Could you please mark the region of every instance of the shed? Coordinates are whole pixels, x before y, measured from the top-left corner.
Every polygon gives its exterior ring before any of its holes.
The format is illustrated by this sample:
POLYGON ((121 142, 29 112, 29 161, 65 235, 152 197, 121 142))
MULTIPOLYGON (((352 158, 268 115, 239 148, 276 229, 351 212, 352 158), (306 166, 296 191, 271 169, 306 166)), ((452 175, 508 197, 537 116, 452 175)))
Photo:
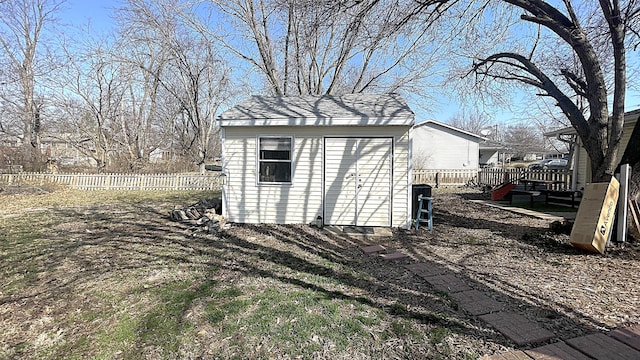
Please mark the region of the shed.
POLYGON ((413 168, 418 169, 433 170, 437 169, 458 170, 469 170, 478 169, 479 165, 479 143, 484 139, 483 137, 449 125, 432 120, 428 120, 414 125, 412 130, 413 148, 412 146, 413 160, 413 168))
POLYGON ((327 225, 334 225, 410 227, 411 218, 410 211, 411 202, 410 129, 414 122, 414 114, 399 94, 350 94, 341 96, 311 96, 277 97, 254 96, 221 114, 219 120, 222 132, 223 168, 226 180, 223 186, 223 213, 230 222, 291 224, 315 222, 319 215, 327 225))

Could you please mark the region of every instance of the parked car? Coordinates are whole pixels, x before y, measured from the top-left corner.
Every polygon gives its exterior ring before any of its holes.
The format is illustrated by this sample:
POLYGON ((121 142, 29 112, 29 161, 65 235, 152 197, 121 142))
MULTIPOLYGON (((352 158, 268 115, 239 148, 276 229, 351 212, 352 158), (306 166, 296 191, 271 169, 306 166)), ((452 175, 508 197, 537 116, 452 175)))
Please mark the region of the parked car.
POLYGON ((567 167, 568 161, 567 159, 552 159, 554 160, 550 161, 543 166, 543 169, 564 169, 567 167))
POLYGON ((553 160, 554 159, 543 159, 542 161, 535 163, 530 164, 528 167, 528 169, 533 170, 539 169, 543 169, 546 164, 553 160))

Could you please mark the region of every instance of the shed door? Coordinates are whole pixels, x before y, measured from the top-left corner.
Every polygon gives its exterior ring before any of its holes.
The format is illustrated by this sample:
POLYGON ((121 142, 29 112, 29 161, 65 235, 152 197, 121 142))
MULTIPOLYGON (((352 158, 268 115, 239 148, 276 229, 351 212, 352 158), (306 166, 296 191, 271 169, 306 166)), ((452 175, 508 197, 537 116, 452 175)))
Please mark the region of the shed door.
POLYGON ((391 206, 391 168, 392 138, 325 138, 325 198, 324 205, 325 223, 331 225, 382 226, 390 226, 391 206))

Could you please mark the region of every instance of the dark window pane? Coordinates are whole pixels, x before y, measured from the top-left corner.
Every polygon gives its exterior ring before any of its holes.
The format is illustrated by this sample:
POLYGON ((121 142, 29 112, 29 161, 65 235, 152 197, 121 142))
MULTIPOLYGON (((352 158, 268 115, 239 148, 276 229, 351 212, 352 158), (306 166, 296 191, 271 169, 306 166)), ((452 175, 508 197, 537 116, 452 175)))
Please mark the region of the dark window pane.
POLYGON ((290 160, 290 151, 288 150, 284 151, 268 150, 261 150, 260 160, 290 160))
POLYGON ((291 182, 291 162, 276 162, 260 161, 260 175, 259 182, 291 182))

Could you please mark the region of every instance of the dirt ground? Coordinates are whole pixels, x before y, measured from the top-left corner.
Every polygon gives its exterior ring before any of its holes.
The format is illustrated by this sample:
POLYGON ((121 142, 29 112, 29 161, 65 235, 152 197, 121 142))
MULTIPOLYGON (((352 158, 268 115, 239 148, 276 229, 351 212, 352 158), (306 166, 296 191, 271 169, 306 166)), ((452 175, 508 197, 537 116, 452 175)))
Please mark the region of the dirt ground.
MULTIPOLYGON (((103 205, 95 206, 93 192, 84 205, 63 206, 59 195, 50 201, 45 197, 15 201, 17 195, 0 197, 7 204, 0 213, 0 224, 22 225, 22 238, 30 236, 29 225, 18 222, 22 217, 47 236, 39 243, 0 244, 0 266, 6 282, 0 288, 0 357, 56 358, 68 353, 78 357, 157 358, 163 343, 155 344, 152 336, 138 336, 143 331, 154 331, 148 326, 114 336, 110 329, 128 324, 138 313, 147 314, 164 284, 201 283, 203 279, 220 284, 232 284, 243 291, 242 299, 263 293, 265 288, 277 288, 285 292, 303 289, 328 295, 332 301, 348 300, 374 308, 390 316, 412 322, 414 329, 431 337, 432 341, 417 341, 410 336, 382 339, 376 329, 387 325, 383 322, 372 327, 367 340, 355 339, 353 347, 338 353, 328 346, 311 356, 317 358, 368 358, 383 354, 390 358, 472 358, 469 354, 484 355, 504 352, 517 347, 485 323, 459 309, 451 298, 437 291, 423 279, 407 270, 405 265, 421 262, 435 262, 451 269, 470 286, 505 304, 505 310, 519 313, 554 333, 557 339, 567 339, 628 324, 640 324, 640 248, 637 243, 611 249, 604 255, 587 253, 567 245, 568 235, 557 235, 549 230, 549 221, 502 210, 469 201, 486 197, 481 192, 434 190, 434 231, 394 229, 392 236, 370 237, 339 235, 307 225, 233 225, 225 231, 208 233, 194 226, 173 223, 166 214, 177 203, 149 204, 143 198, 127 201, 128 206, 106 204, 113 195, 105 193, 103 205), (391 262, 360 252, 359 246, 377 244, 409 254, 410 258, 391 262), (441 328, 452 328, 437 341, 433 340, 441 328), (109 346, 122 347, 113 353, 105 352, 109 346), (59 222, 51 227, 49 217, 59 222)), ((238 353, 262 358, 247 352, 259 341, 242 335, 226 336, 201 313, 211 299, 195 291, 178 310, 174 333, 180 333, 184 322, 190 322, 191 337, 175 347, 179 358, 226 358, 238 353)), ((289 358, 290 348, 279 348, 277 343, 265 357, 289 358)), ((170 299, 182 289, 169 288, 170 299)), ((16 241, 14 235, 1 235, 9 242, 16 241)), ((237 323, 244 321, 240 311, 237 323)))
POLYGON ((471 192, 466 194, 446 193, 439 194, 434 201, 434 229, 432 233, 424 232, 403 233, 396 246, 410 250, 415 257, 435 261, 454 269, 480 289, 552 331, 561 339, 565 339, 600 330, 608 330, 621 325, 640 323, 640 246, 636 243, 628 243, 623 246, 610 247, 605 255, 589 253, 568 245, 569 236, 555 233, 549 230, 550 221, 497 209, 469 201, 469 199, 487 199, 485 194, 471 192))

